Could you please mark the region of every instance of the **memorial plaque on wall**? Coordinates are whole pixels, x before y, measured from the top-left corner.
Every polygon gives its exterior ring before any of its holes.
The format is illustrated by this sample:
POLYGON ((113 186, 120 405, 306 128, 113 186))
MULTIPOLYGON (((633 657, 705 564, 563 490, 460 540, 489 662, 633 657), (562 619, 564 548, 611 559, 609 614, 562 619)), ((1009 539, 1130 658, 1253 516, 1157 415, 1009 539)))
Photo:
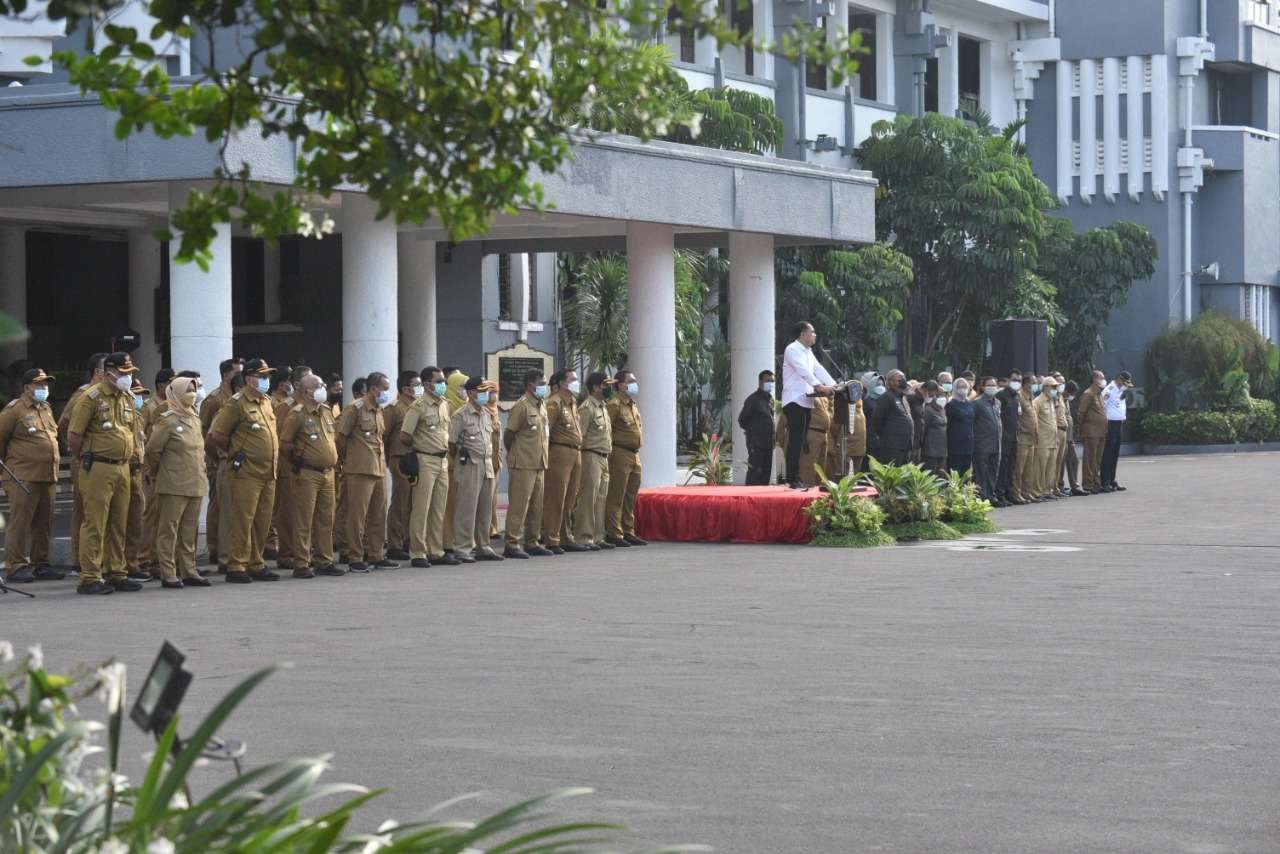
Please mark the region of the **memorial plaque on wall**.
POLYGON ((520 341, 512 347, 487 355, 487 378, 499 385, 499 407, 503 410, 507 410, 523 395, 525 387, 525 377, 530 370, 541 370, 548 378, 554 369, 554 360, 552 355, 532 348, 520 341))

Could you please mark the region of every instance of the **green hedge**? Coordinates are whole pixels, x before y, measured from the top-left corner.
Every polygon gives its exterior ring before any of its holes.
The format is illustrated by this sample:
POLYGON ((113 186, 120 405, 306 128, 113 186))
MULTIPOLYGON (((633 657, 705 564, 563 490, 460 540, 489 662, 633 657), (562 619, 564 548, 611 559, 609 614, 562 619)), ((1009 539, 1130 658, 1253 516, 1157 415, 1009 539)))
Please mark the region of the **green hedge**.
POLYGON ((1250 443, 1280 440, 1280 419, 1275 402, 1262 400, 1251 400, 1247 408, 1225 411, 1187 411, 1175 413, 1149 413, 1142 419, 1141 438, 1144 443, 1162 445, 1227 444, 1250 443))

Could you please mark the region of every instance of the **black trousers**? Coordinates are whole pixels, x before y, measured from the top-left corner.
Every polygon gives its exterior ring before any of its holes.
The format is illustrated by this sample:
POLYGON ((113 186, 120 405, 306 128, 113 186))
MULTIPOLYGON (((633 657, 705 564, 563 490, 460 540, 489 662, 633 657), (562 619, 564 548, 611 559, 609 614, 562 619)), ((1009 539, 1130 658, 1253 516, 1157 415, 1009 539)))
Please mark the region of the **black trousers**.
POLYGON ((948 470, 961 473, 962 474, 970 470, 973 458, 973 455, 949 455, 947 461, 948 470))
POLYGON ((1002 464, 1002 454, 998 453, 976 453, 973 457, 973 473, 975 482, 982 497, 992 501, 996 500, 998 492, 998 479, 1002 464))
POLYGON ((1064 460, 1063 472, 1059 482, 1059 486, 1063 486, 1063 478, 1069 485, 1070 489, 1074 490, 1079 488, 1078 476, 1079 470, 1079 460, 1074 441, 1069 441, 1067 445, 1064 460))
POLYGON ((745 484, 749 486, 756 486, 769 485, 771 475, 773 456, 773 448, 771 444, 758 446, 748 445, 748 465, 745 484))
POLYGON ((1102 486, 1114 486, 1123 429, 1123 421, 1108 421, 1108 428, 1102 457, 1100 477, 1102 486))
POLYGON ((894 449, 881 447, 877 460, 884 464, 905 465, 911 461, 911 449, 894 449))
POLYGON ((1011 441, 1002 439, 1001 450, 999 457, 999 468, 996 485, 996 493, 1000 498, 1005 499, 1012 497, 1014 490, 1013 481, 1015 472, 1017 451, 1016 437, 1011 441))
POLYGON ((787 403, 782 410, 786 419, 788 432, 785 454, 787 484, 795 484, 800 482, 800 461, 812 410, 797 403, 787 403))

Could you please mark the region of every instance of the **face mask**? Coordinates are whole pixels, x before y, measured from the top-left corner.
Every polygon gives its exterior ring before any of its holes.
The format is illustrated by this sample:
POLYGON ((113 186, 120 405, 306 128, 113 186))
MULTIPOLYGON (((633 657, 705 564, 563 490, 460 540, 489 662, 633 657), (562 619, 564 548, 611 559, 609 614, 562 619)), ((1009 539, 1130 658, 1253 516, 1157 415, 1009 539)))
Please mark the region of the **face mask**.
POLYGON ((291 397, 293 394, 293 389, 291 385, 281 386, 280 390, 285 397, 291 397))
POLYGON ((581 386, 579 381, 576 380, 568 384, 567 388, 570 393, 575 396, 579 394, 581 386))
POLYGON ((194 392, 185 392, 180 395, 180 400, 183 406, 189 408, 193 407, 197 398, 197 394, 194 392))
POLYGON ((136 411, 140 411, 143 407, 144 403, 144 399, 139 395, 135 395, 133 398, 133 407, 136 411))
POLYGON ((475 399, 478 404, 483 406, 489 402, 490 393, 487 391, 482 392, 478 392, 475 399))
POLYGON ((1066 398, 1067 402, 1073 402, 1076 396, 1072 395, 1068 395, 1066 398))
POLYGON ((1107 382, 1105 377, 1101 377, 1096 380, 1096 384, 1100 387, 1105 387, 1107 382))
POLYGON ((942 383, 942 390, 948 393, 952 392, 954 387, 952 383, 942 383))
POLYGON ((433 388, 434 394, 438 397, 442 397, 445 395, 447 388, 447 383, 442 381, 434 383, 433 388))
POLYGON ((635 396, 638 392, 638 383, 634 382, 630 382, 626 387, 626 391, 629 396, 635 396))
POLYGON ((1048 389, 1048 393, 1051 398, 1056 398, 1059 393, 1059 389, 1055 388, 1048 389))
POLYGON ((257 390, 261 393, 266 394, 270 388, 270 380, 266 378, 256 378, 255 382, 257 390))
POLYGON ((421 386, 411 386, 412 391, 412 395, 415 399, 420 398, 423 396, 425 389, 421 386))
POLYGON ((322 387, 317 387, 312 394, 313 400, 317 403, 322 403, 326 401, 328 397, 326 389, 322 387))
POLYGON ((762 389, 768 394, 771 395, 774 393, 775 385, 774 381, 767 381, 763 383, 762 389))
POLYGON ((993 386, 983 387, 983 394, 987 397, 994 397, 999 389, 993 386))
POLYGON ((207 395, 203 387, 201 387, 196 389, 195 393, 196 395, 196 401, 197 405, 203 402, 207 395))
POLYGON ((876 385, 872 390, 872 396, 879 397, 883 395, 886 391, 886 387, 883 385, 876 385))
POLYGON ((968 388, 957 388, 954 393, 957 398, 967 398, 968 394, 968 388))
POLYGON ((33 391, 33 399, 38 402, 43 402, 47 401, 49 394, 49 390, 46 388, 35 388, 33 391))
POLYGON ((535 386, 534 391, 534 396, 539 399, 545 399, 548 394, 548 386, 544 384, 535 386))
POLYGON ((1034 383, 1031 386, 1031 390, 1033 394, 1040 392, 1042 385, 1034 383))
POLYGON ((132 387, 132 379, 128 374, 115 377, 114 382, 115 386, 121 391, 126 392, 130 391, 132 387))
POLYGON ((1019 381, 1011 381, 1008 383, 1008 387, 1015 391, 1020 391, 1023 384, 1019 381))
POLYGON ((376 399, 379 406, 386 406, 392 402, 392 396, 390 390, 384 390, 379 392, 376 399))

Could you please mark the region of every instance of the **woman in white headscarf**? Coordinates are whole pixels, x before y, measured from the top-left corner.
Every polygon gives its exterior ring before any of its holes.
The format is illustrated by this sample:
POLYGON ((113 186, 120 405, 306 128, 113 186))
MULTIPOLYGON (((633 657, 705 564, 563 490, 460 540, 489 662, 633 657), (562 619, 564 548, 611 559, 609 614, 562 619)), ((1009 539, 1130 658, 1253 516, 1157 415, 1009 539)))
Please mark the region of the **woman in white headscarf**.
POLYGON ((173 379, 166 390, 166 406, 156 419, 145 450, 145 463, 154 481, 159 510, 156 550, 163 588, 176 589, 193 586, 207 587, 211 584, 196 571, 196 552, 200 506, 207 491, 204 442, 200 419, 195 407, 201 380, 181 376, 173 379))

